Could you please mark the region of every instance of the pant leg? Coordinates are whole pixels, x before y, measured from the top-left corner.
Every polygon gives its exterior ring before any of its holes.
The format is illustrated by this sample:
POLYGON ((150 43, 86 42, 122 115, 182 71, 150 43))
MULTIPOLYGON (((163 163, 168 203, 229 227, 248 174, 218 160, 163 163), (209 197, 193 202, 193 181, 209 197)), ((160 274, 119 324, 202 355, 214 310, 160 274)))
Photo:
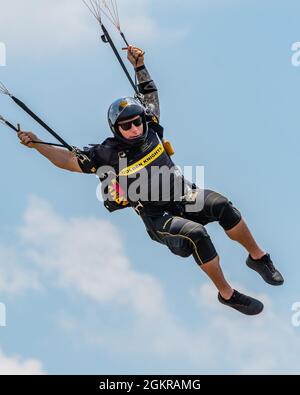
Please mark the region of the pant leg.
POLYGON ((238 209, 234 207, 231 201, 227 198, 219 193, 211 190, 206 189, 204 190, 199 190, 199 195, 197 199, 201 199, 203 203, 200 211, 191 212, 186 210, 181 216, 201 224, 205 225, 212 222, 218 222, 222 226, 225 231, 229 230, 236 226, 241 220, 242 216, 238 209))
POLYGON ((192 254, 198 265, 204 264, 214 259, 217 255, 215 248, 204 226, 188 219, 169 214, 158 218, 152 218, 152 222, 155 230, 161 240, 161 243, 167 246, 171 252, 182 257, 188 257, 192 254))

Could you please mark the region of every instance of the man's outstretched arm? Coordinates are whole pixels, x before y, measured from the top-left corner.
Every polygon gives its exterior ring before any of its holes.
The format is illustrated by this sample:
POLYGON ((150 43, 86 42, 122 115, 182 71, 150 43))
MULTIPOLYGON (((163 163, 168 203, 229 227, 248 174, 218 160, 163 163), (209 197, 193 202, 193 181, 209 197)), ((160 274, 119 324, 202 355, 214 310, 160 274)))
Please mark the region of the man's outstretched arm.
POLYGON ((31 141, 40 141, 37 136, 30 132, 25 132, 21 131, 17 134, 22 144, 29 148, 35 148, 39 153, 45 157, 57 167, 66 170, 74 172, 82 173, 82 170, 79 165, 77 159, 70 151, 63 149, 44 145, 35 143, 31 143, 31 141))
POLYGON ((128 46, 128 59, 133 66, 134 66, 138 82, 138 89, 140 93, 144 95, 144 99, 145 103, 149 108, 156 116, 159 121, 160 115, 160 109, 158 91, 154 82, 151 77, 151 76, 146 67, 144 61, 144 52, 140 49, 133 46, 128 46))

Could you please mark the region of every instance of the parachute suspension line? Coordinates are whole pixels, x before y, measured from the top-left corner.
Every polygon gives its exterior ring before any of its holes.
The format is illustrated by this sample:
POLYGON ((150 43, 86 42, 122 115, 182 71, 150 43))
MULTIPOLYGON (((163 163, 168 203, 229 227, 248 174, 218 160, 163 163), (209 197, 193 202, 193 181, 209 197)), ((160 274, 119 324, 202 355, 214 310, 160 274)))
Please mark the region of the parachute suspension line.
POLYGON ((135 98, 140 101, 143 106, 147 107, 144 101, 144 97, 139 91, 137 86, 138 82, 136 72, 135 75, 135 80, 134 82, 126 67, 107 30, 103 23, 102 19, 101 14, 104 14, 117 29, 122 38, 126 45, 126 49, 130 46, 124 34, 121 29, 117 0, 82 0, 87 7, 99 23, 102 30, 103 31, 102 40, 105 43, 109 43, 116 57, 132 87, 135 93, 135 98), (100 2, 100 1, 102 1, 102 8, 100 2), (103 8, 105 8, 105 12, 103 8))
POLYGON ((119 27, 121 30, 120 21, 118 9, 117 0, 113 1, 114 0, 110 0, 116 16, 116 21, 117 19, 119 27))
MULTIPOLYGON (((2 123, 9 127, 11 129, 15 131, 15 132, 19 132, 21 130, 15 126, 4 118, 4 117, 0 115, 0 123, 2 123)), ((36 141, 31 141, 31 143, 33 143, 47 145, 59 147, 64 147, 63 145, 59 144, 48 143, 44 142, 36 141)))
POLYGON ((0 82, 0 93, 4 95, 7 95, 11 97, 12 96, 11 94, 2 82, 0 82))
POLYGON ((110 16, 109 18, 115 26, 119 31, 121 30, 120 21, 118 13, 118 9, 116 0, 110 0, 110 7, 106 0, 102 0, 103 5, 104 7, 107 11, 107 14, 102 8, 102 12, 108 17, 108 13, 110 16))
MULTIPOLYGON (((108 9, 111 16, 114 21, 114 23, 113 23, 119 32, 127 47, 129 46, 129 44, 124 34, 121 29, 121 25, 119 15, 118 9, 117 0, 110 0, 110 8, 108 5, 106 0, 102 0, 103 3, 107 9, 108 9)), ((103 11, 102 11, 103 13, 105 12, 103 11)))
POLYGON ((101 24, 101 10, 98 8, 99 4, 94 0, 82 0, 83 2, 90 11, 97 21, 101 24))
POLYGON ((70 151, 73 151, 73 147, 72 147, 66 142, 52 129, 29 108, 21 101, 17 98, 13 96, 11 96, 12 100, 30 116, 46 130, 54 137, 66 148, 70 151))
POLYGON ((117 4, 116 0, 110 0, 110 4, 105 0, 82 0, 83 2, 87 7, 96 19, 101 25, 102 21, 102 14, 104 14, 107 18, 117 29, 119 31, 121 30, 120 25, 120 21, 119 17, 117 4))
MULTIPOLYGON (((99 0, 82 0, 83 2, 91 12, 99 23, 103 32, 102 40, 106 43, 109 43, 118 61, 126 75, 138 99, 141 100, 141 95, 139 92, 137 87, 129 73, 129 72, 125 65, 108 32, 102 21, 101 14, 104 11, 101 8, 99 0), (89 1, 89 3, 86 2, 89 1)), ((123 36, 126 43, 128 43, 127 42, 124 35, 123 36)), ((116 27, 116 23, 112 23, 115 25, 116 27)))
MULTIPOLYGON (((19 132, 20 131, 20 127, 18 124, 18 128, 8 121, 2 116, 0 114, 0 123, 2 123, 9 127, 11 129, 15 131, 15 132, 19 132)), ((29 141, 32 143, 46 145, 58 147, 64 147, 65 149, 65 146, 61 144, 47 143, 48 142, 37 141, 31 140, 33 141, 29 141)))
POLYGON ((136 95, 140 95, 136 85, 132 79, 123 61, 114 44, 108 32, 103 24, 102 25, 102 29, 105 37, 107 41, 110 45, 122 68, 126 75, 130 83, 136 94, 136 95))
POLYGON ((105 0, 102 0, 102 1, 104 8, 108 11, 104 11, 104 9, 100 7, 101 12, 111 21, 116 28, 118 28, 118 21, 116 21, 114 12, 111 10, 105 0))
MULTIPOLYGON (((56 146, 61 146, 65 148, 74 153, 78 158, 81 154, 77 148, 72 146, 71 146, 67 143, 52 129, 41 119, 30 109, 20 100, 11 94, 4 84, 0 82, 0 93, 10 96, 12 100, 30 116, 45 129, 63 145, 58 145, 56 146)), ((7 121, 1 116, 1 123, 5 123, 7 126, 16 131, 19 131, 19 129, 15 128, 11 123, 7 121)), ((52 145, 52 143, 46 143, 46 145, 52 145)), ((35 142, 38 143, 40 142, 35 142)))
POLYGON ((14 125, 7 121, 4 117, 0 115, 0 122, 6 125, 11 129, 17 132, 19 131, 14 125))
POLYGON ((115 21, 103 10, 100 11, 108 18, 108 21, 109 19, 111 23, 119 30, 116 24, 115 25, 115 21))
POLYGON ((90 11, 101 26, 103 26, 101 14, 104 14, 111 23, 116 27, 125 43, 128 48, 129 44, 124 34, 121 29, 117 0, 110 0, 109 5, 107 0, 102 0, 102 8, 99 0, 82 0, 83 2, 90 11))

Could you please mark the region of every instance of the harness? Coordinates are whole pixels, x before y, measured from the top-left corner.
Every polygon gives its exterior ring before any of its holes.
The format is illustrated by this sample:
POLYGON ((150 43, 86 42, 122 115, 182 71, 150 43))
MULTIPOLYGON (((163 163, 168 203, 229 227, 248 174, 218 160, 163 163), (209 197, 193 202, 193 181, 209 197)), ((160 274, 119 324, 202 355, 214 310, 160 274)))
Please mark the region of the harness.
MULTIPOLYGON (((105 180, 110 176, 112 179, 109 183, 107 192, 109 192, 110 197, 104 200, 104 206, 111 213, 128 207, 132 207, 137 215, 142 219, 151 238, 159 242, 161 241, 159 237, 154 229, 152 221, 150 217, 149 208, 146 208, 140 200, 133 202, 129 202, 122 198, 122 189, 119 182, 119 178, 116 173, 110 174, 106 173, 99 176, 101 182, 105 180)), ((121 159, 127 156, 123 149, 120 150, 113 140, 108 139, 105 143, 105 147, 107 150, 107 154, 110 159, 109 161, 114 168, 121 159)), ((152 129, 157 134, 161 141, 164 141, 163 136, 164 128, 155 120, 157 119, 150 118, 150 122, 148 122, 148 127, 152 129)), ((177 206, 176 210, 178 213, 182 211, 182 207, 179 208, 179 204, 173 203, 174 207, 177 206)), ((173 153, 167 150, 166 150, 166 152, 170 157, 173 153)), ((159 207, 158 210, 153 209, 154 214, 160 211, 159 207)))

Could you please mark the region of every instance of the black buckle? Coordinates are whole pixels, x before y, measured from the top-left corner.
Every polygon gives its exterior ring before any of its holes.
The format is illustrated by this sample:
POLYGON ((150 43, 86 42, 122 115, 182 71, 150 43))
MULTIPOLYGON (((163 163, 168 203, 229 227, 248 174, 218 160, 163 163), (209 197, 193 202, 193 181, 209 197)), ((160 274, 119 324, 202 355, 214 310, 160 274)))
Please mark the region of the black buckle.
POLYGON ((88 158, 88 156, 86 155, 82 152, 76 147, 72 147, 72 152, 76 157, 82 164, 89 163, 92 161, 88 158))
POLYGON ((101 39, 104 43, 108 43, 109 42, 106 36, 107 35, 102 34, 104 35, 101 35, 101 39))

